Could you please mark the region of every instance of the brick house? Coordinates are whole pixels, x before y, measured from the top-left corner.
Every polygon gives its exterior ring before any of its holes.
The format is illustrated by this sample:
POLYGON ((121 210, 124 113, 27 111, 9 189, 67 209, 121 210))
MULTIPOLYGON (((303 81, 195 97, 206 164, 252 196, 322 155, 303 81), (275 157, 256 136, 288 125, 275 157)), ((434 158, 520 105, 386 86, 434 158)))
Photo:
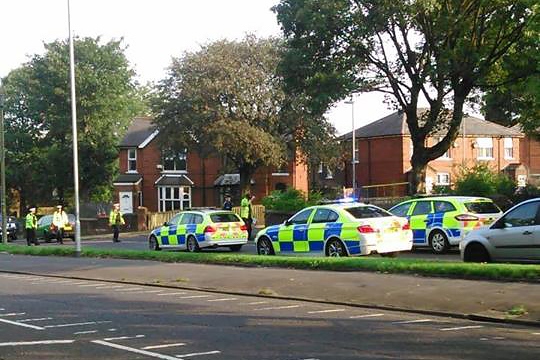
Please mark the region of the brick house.
MULTIPOLYGON (((239 192, 239 175, 226 172, 226 161, 218 155, 203 159, 195 152, 188 150, 175 154, 162 152, 157 139, 159 132, 152 124, 152 119, 147 117, 138 117, 133 120, 119 146, 119 176, 114 180, 115 196, 120 203, 123 213, 133 213, 140 205, 152 212, 175 210, 197 207, 220 206, 226 193, 232 194, 234 204, 239 204, 241 194, 239 192)), ((280 169, 260 168, 253 177, 250 190, 256 197, 256 202, 274 190, 293 187, 308 193, 307 165, 297 159, 291 161, 280 169)))
MULTIPOLYGON (((436 185, 451 185, 453 177, 461 166, 470 166, 481 162, 486 163, 494 170, 505 172, 521 184, 526 183, 528 171, 527 164, 522 161, 523 152, 521 145, 523 134, 514 128, 508 128, 494 123, 470 116, 465 116, 457 138, 450 149, 444 155, 428 164, 426 175, 426 187, 428 191, 436 185)), ((356 178, 357 186, 378 185, 405 182, 409 181, 408 174, 411 169, 410 161, 413 149, 411 138, 406 121, 406 115, 402 112, 396 112, 356 130, 357 151, 356 178)), ((351 164, 348 163, 345 172, 346 186, 351 186, 351 164)), ((428 139, 428 145, 432 145, 439 141, 439 137, 435 136, 428 139)), ((352 138, 352 132, 341 136, 342 139, 350 142, 352 138)), ((538 163, 540 171, 540 149, 538 149, 538 163)), ((402 193, 407 190, 404 186, 400 191, 402 193)))

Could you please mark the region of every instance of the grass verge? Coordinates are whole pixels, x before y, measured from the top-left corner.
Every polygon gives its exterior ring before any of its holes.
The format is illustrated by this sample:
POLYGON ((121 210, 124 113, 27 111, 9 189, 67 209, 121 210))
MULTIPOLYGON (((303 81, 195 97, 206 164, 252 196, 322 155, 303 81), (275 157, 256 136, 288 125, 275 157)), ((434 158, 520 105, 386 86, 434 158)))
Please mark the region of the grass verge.
MULTIPOLYGON (((181 262, 228 265, 256 266, 335 271, 367 271, 387 273, 398 273, 470 279, 503 280, 518 280, 532 282, 540 282, 540 265, 530 264, 482 264, 410 259, 400 259, 367 257, 343 258, 264 256, 229 253, 201 253, 141 251, 134 250, 97 249, 87 248, 82 251, 81 256, 87 257, 149 260, 165 262, 181 262)), ((0 251, 12 254, 17 254, 47 256, 73 256, 75 252, 72 247, 31 247, 0 244, 0 251)))

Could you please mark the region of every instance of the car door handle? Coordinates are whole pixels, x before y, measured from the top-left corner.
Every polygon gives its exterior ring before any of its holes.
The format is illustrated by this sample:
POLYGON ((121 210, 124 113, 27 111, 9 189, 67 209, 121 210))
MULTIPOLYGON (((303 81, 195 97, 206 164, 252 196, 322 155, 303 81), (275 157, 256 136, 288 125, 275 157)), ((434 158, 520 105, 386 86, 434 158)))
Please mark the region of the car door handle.
POLYGON ((525 231, 521 234, 526 235, 532 235, 532 232, 530 231, 525 231))
POLYGON ((426 223, 430 221, 429 219, 428 219, 422 220, 426 223))

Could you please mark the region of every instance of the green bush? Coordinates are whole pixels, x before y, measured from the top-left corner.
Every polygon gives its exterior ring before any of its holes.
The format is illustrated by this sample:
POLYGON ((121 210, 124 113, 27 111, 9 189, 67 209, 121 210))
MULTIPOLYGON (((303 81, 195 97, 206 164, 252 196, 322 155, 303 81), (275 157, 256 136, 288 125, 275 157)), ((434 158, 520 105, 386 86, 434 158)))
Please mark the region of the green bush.
POLYGON ((319 192, 311 192, 307 198, 305 193, 299 190, 292 188, 288 188, 287 190, 283 191, 278 190, 274 191, 269 195, 262 199, 262 203, 265 207, 265 209, 269 210, 289 212, 295 212, 307 206, 315 205, 322 200, 322 194, 319 192))
POLYGON ((516 183, 505 174, 495 172, 489 168, 489 166, 483 164, 479 164, 471 168, 462 168, 455 183, 455 187, 454 191, 455 195, 472 196, 483 196, 487 197, 495 195, 502 195, 508 197, 512 197, 516 189, 516 183))

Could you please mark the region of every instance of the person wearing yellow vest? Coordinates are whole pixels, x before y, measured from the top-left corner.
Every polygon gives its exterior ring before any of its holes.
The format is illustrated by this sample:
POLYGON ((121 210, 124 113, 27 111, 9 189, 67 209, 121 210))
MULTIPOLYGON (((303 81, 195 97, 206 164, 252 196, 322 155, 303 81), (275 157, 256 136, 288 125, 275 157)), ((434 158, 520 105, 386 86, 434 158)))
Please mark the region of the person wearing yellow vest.
POLYGON ((109 224, 112 228, 113 232, 113 242, 120 242, 119 238, 119 234, 120 226, 125 224, 125 222, 122 214, 120 211, 120 205, 119 203, 115 203, 110 213, 109 218, 109 224))
POLYGON ((53 217, 52 225, 56 228, 57 242, 61 244, 63 244, 64 231, 65 226, 69 223, 68 217, 65 211, 63 211, 63 206, 61 205, 57 205, 57 210, 54 212, 53 217))
POLYGON ((33 207, 29 209, 29 213, 26 215, 25 222, 25 226, 27 241, 27 246, 31 246, 32 243, 37 246, 39 243, 36 238, 37 220, 37 218, 35 214, 36 213, 36 209, 37 208, 33 207))
POLYGON ((252 216, 252 202, 255 197, 250 194, 251 193, 246 193, 244 197, 241 201, 241 205, 240 216, 243 220, 246 225, 248 234, 248 241, 251 240, 252 228, 253 217, 252 216))

